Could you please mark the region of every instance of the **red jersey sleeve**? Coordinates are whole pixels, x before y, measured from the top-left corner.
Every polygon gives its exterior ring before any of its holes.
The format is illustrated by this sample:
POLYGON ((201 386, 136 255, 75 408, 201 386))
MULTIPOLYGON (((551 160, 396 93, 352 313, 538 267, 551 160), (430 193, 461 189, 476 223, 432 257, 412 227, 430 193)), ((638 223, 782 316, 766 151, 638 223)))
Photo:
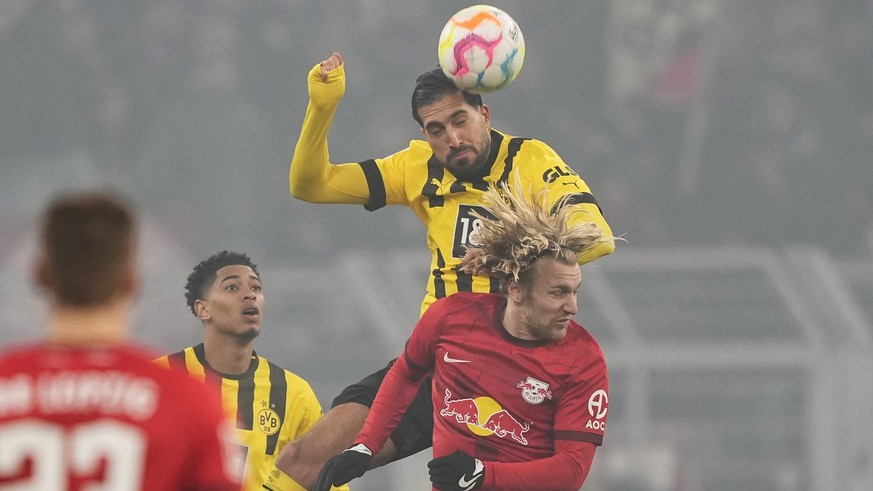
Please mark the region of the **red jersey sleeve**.
POLYGON ((605 358, 599 346, 592 340, 580 349, 587 350, 577 360, 584 361, 573 374, 567 390, 562 396, 556 409, 554 428, 554 438, 556 442, 563 440, 590 442, 598 446, 602 444, 607 422, 608 406, 608 376, 605 358))
POLYGON ((488 489, 519 490, 542 489, 576 491, 582 486, 591 467, 596 448, 592 443, 556 441, 555 454, 551 457, 525 462, 510 463, 492 462, 483 462, 485 469, 485 481, 482 486, 488 489))
POLYGON ((433 371, 435 346, 439 336, 444 303, 441 299, 434 303, 419 320, 407 342, 404 350, 387 374, 380 387, 362 430, 355 439, 355 443, 362 443, 375 453, 380 450, 414 398, 422 381, 433 371))

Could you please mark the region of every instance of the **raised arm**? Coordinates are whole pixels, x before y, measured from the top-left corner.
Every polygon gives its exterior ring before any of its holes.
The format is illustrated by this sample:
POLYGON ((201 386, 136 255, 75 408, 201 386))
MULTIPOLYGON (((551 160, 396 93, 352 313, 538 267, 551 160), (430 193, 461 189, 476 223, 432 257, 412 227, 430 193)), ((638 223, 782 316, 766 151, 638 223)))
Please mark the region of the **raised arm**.
POLYGON ((362 168, 356 163, 330 164, 328 147, 328 134, 340 100, 345 92, 345 76, 342 58, 339 53, 333 53, 329 58, 316 65, 309 73, 308 78, 309 102, 298 141, 291 162, 289 176, 290 192, 295 198, 314 203, 366 204, 369 198, 369 190, 362 168))

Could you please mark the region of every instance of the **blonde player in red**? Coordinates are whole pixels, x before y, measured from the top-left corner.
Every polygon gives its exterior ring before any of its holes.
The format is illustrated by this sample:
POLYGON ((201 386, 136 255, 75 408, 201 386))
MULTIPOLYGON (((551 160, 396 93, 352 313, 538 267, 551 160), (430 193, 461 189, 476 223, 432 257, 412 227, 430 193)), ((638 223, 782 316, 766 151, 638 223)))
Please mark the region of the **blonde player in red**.
POLYGON ((607 421, 608 403, 607 367, 602 351, 593 336, 571 318, 578 312, 577 295, 583 278, 576 257, 607 239, 595 223, 568 224, 572 211, 564 200, 551 210, 542 192, 536 200, 513 194, 506 185, 489 191, 489 203, 476 238, 478 243, 462 263, 466 271, 491 273, 504 287, 504 293, 460 293, 435 301, 416 324, 403 352, 384 379, 361 432, 356 436, 353 446, 327 461, 314 490, 323 491, 364 474, 422 385, 431 375, 434 411, 433 458, 428 465, 434 489, 457 491, 474 489, 511 490, 579 490, 588 475, 597 446, 601 445, 607 421))

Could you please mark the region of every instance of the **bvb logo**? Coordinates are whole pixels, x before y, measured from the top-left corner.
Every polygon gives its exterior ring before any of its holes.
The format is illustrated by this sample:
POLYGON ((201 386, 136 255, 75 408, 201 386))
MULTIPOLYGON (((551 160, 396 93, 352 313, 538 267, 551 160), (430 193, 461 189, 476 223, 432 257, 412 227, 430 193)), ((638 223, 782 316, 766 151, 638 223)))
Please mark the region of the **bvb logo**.
POLYGON ((267 435, 275 434, 280 429, 281 423, 278 414, 271 409, 263 409, 258 413, 257 424, 261 431, 267 435))

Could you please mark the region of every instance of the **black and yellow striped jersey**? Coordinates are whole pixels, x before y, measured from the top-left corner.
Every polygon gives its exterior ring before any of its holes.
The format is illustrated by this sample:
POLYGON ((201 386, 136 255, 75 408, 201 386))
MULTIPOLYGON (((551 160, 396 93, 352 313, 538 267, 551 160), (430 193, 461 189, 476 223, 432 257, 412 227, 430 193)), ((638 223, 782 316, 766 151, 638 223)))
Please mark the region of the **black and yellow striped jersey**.
MULTIPOLYGON (((517 184, 523 185, 525 194, 537 197, 544 189, 549 206, 554 206, 564 197, 585 212, 573 215, 573 220, 594 222, 603 229, 604 236, 611 238, 612 233, 586 183, 555 151, 542 141, 511 136, 491 129, 490 173, 478 182, 463 182, 456 179, 434 156, 430 147, 425 141, 413 140, 407 148, 388 157, 360 162, 369 188, 369 201, 365 206, 370 211, 389 205, 408 205, 427 229, 427 242, 432 254, 427 293, 421 308, 422 313, 434 300, 459 292, 498 292, 499 285, 489 277, 470 275, 456 270, 474 233, 481 224, 471 212, 484 213, 485 193, 489 186, 507 183, 511 189, 517 184)), ((579 260, 581 264, 613 251, 611 240, 580 255, 579 260)))
POLYGON ((207 364, 202 343, 170 355, 155 359, 157 364, 173 369, 185 371, 193 377, 220 392, 225 411, 236 421, 240 451, 237 470, 244 473, 243 490, 260 490, 282 447, 289 442, 304 435, 322 417, 322 409, 316 396, 308 383, 297 375, 270 362, 265 358, 253 353, 249 369, 241 375, 230 375, 219 373, 207 364))
MULTIPOLYGON (((295 197, 309 202, 363 204, 371 211, 387 205, 409 206, 425 226, 431 256, 430 273, 421 312, 437 299, 462 291, 494 292, 500 287, 488 277, 473 277, 457 270, 471 236, 480 223, 470 215, 472 211, 484 212, 484 196, 488 186, 504 182, 513 187, 517 177, 525 188, 522 194, 531 193, 535 196, 546 189, 550 207, 566 197, 583 213, 572 214, 571 221, 590 221, 599 225, 605 238, 612 239, 613 234, 589 188, 582 178, 548 144, 535 139, 514 137, 491 129, 490 173, 478 182, 461 182, 436 159, 429 144, 423 140, 412 140, 408 147, 387 157, 355 162, 331 163, 328 149, 328 134, 340 100, 345 92, 345 73, 343 64, 327 73, 326 79, 321 78, 321 67, 318 63, 308 73, 310 99, 289 171, 290 190, 295 197)), ((615 242, 608 240, 579 255, 579 263, 583 264, 613 252, 615 242)))

